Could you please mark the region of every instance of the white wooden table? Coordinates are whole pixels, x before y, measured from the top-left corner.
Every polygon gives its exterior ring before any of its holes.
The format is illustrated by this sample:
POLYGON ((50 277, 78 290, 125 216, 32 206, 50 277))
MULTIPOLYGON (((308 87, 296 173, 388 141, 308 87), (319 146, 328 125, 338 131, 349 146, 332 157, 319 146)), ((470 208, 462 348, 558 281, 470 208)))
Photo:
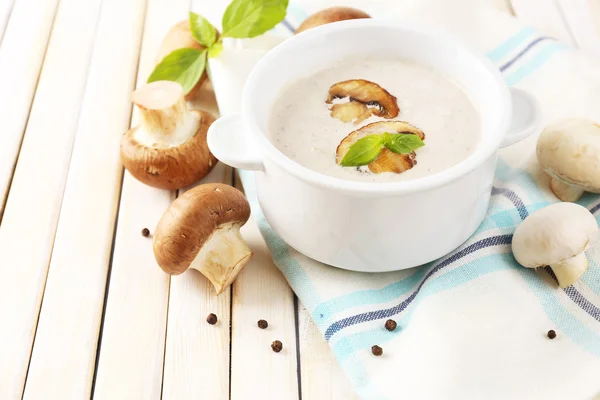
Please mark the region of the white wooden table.
MULTIPOLYGON (((139 233, 146 227, 151 230, 177 193, 148 188, 123 171, 118 158, 121 135, 138 119, 129 102, 131 91, 147 79, 159 44, 168 27, 185 17, 190 8, 217 22, 228 0, 149 0, 0 0, 0 399, 171 399, 354 399, 354 394, 320 334, 278 270, 273 266, 265 244, 252 220, 242 230, 256 255, 231 288, 217 298, 209 282, 194 271, 170 279, 154 262, 150 240, 139 233), (271 352, 270 343, 278 338, 285 345, 282 353, 271 352), (214 327, 204 321, 211 311, 220 320, 214 327), (255 326, 258 319, 267 319, 269 328, 262 331, 255 326)), ((600 26, 600 0, 488 0, 508 12, 516 13, 538 28, 600 56, 600 37, 594 26, 600 26)), ((231 170, 220 164, 206 180, 236 184, 231 170)), ((197 106, 217 113, 209 86, 197 106)))

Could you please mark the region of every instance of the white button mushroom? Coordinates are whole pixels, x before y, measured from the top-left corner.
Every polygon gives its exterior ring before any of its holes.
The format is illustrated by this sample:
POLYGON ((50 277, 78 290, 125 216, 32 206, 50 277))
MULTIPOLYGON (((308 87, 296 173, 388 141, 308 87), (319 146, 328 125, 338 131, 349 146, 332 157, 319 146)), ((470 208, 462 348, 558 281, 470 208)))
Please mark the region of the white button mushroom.
POLYGON ((161 218, 154 234, 153 249, 157 263, 167 273, 173 275, 181 274, 189 268, 196 269, 211 281, 218 294, 222 293, 234 280, 253 255, 241 236, 239 229, 250 217, 250 207, 244 195, 233 187, 223 184, 204 184, 189 190, 173 202, 161 218))
POLYGON ((600 125, 584 119, 567 119, 549 125, 539 136, 537 144, 537 156, 542 168, 551 178, 551 189, 556 196, 563 201, 577 201, 585 191, 596 193, 600 193, 600 125))
POLYGON ((158 81, 146 85, 135 91, 132 96, 132 101, 140 110, 140 125, 129 130, 123 137, 121 144, 121 160, 127 170, 138 180, 148 185, 163 189, 173 190, 188 186, 198 181, 207 175, 218 161, 209 151, 206 139, 207 129, 215 120, 210 114, 199 110, 188 110, 183 95, 183 90, 179 83, 168 81, 158 81))
POLYGON ((574 203, 555 203, 533 213, 524 220, 516 229, 512 241, 512 249, 515 259, 523 266, 529 268, 535 268, 549 265, 556 276, 560 287, 565 288, 576 282, 587 269, 589 264, 584 252, 595 242, 598 231, 598 226, 595 218, 586 208, 574 203))

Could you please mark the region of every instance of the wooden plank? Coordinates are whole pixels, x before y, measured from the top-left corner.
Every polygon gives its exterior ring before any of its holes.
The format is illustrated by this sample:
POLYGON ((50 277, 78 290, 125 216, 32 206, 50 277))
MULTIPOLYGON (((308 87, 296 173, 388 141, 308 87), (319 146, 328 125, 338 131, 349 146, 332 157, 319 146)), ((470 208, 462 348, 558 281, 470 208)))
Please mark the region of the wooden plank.
MULTIPOLYGON (((0 282, 0 319, 5 328, 0 331, 0 399, 19 399, 22 394, 50 258, 81 102, 100 9, 100 0, 62 0, 53 30, 15 173, 0 230, 0 272, 4 278, 0 282)), ((11 24, 19 22, 28 28, 32 25, 24 13, 20 22, 11 18, 11 24)))
MULTIPOLYGON (((249 393, 256 393, 267 399, 298 399, 298 390, 296 340, 296 331, 294 309, 294 295, 285 278, 273 263, 270 252, 252 216, 241 230, 242 235, 255 254, 233 285, 232 310, 232 337, 231 400, 246 400, 249 393), (274 340, 280 340, 285 348, 279 353, 273 352, 270 346, 274 340), (257 323, 260 319, 266 320, 269 324, 266 330, 258 328, 257 323)), ((242 189, 239 177, 236 181, 236 187, 242 189)), ((324 397, 304 397, 311 399, 324 397)))
POLYGON ((4 0, 0 4, 0 43, 1 43, 9 18, 11 14, 14 3, 15 0, 4 0))
POLYGON ((589 0, 589 6, 592 19, 596 32, 597 35, 600 35, 600 0, 589 0))
MULTIPOLYGON (((57 7, 58 0, 48 0, 34 4, 29 0, 19 0, 14 6, 11 13, 11 17, 6 27, 0 26, 0 35, 4 34, 0 49, 0 87, 2 91, 0 95, 0 119, 3 125, 0 137, 0 221, 2 217, 5 202, 31 106, 43 61, 57 7)), ((8 7, 5 7, 2 14, 8 19, 8 7)), ((10 1, 5 4, 10 5, 10 1)))
POLYGON ((343 372, 326 341, 312 320, 308 311, 299 303, 298 309, 299 329, 299 339, 301 374, 302 398, 309 399, 350 400, 358 399, 351 386, 347 377, 343 372))
POLYGON ((597 56, 600 56, 600 34, 592 13, 592 2, 588 0, 558 0, 558 4, 564 16, 566 22, 577 46, 581 49, 597 56))
POLYGON ((530 25, 542 32, 552 36, 566 43, 573 44, 573 40, 563 18, 559 8, 553 0, 511 0, 512 7, 516 16, 525 23, 530 25))
MULTIPOLYGON (((160 399, 161 395, 170 277, 158 267, 153 256, 151 238, 145 238, 140 234, 143 227, 153 231, 163 213, 175 197, 174 192, 155 189, 138 182, 126 171, 124 177, 107 298, 94 392, 94 399, 111 399, 119 398, 147 400, 160 399)), ((159 46, 165 34, 175 22, 185 18, 189 5, 189 0, 148 0, 137 82, 138 87, 143 85, 154 66, 155 57, 159 46)), ((131 125, 135 127, 138 123, 138 113, 134 111, 131 125)))
POLYGON ((58 226, 25 391, 25 399, 57 398, 64 399, 82 399, 90 396, 94 371, 97 345, 118 202, 121 187, 122 173, 118 150, 122 133, 128 128, 130 120, 130 94, 134 85, 145 6, 145 0, 133 0, 124 3, 120 0, 103 0, 98 28, 84 97, 58 226))
MULTIPOLYGON (((229 388, 230 311, 231 287, 217 297, 211 283, 197 271, 192 270, 171 278, 163 387, 163 400, 183 400, 190 399, 217 400, 229 398, 229 388), (211 313, 217 314, 219 322, 215 325, 209 325, 206 321, 206 316, 211 313)), ((220 162, 201 183, 218 182, 231 183, 231 169, 220 162)))
MULTIPOLYGON (((171 278, 163 385, 163 399, 183 400, 190 399, 217 400, 229 398, 229 362, 231 293, 229 288, 217 297, 211 283, 197 271, 193 270, 171 278), (205 321, 208 313, 215 313, 220 321, 215 325, 210 325, 205 321)), ((226 6, 227 2, 220 0, 209 3, 202 1, 192 1, 191 9, 207 18, 218 28, 222 9, 226 6)), ((218 115, 216 103, 211 85, 206 84, 198 100, 192 107, 205 110, 218 115)), ((219 163, 201 183, 220 182, 232 184, 232 169, 219 163)))

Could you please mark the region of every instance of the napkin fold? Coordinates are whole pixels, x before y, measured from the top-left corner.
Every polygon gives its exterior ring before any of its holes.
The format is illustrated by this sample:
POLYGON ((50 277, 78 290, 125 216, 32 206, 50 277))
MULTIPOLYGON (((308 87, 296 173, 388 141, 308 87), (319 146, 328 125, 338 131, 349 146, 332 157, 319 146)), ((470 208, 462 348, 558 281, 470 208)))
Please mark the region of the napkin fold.
MULTIPOLYGON (((365 399, 591 399, 600 393, 600 246, 588 251, 591 266, 578 283, 566 289, 558 289, 549 269, 530 270, 520 267, 513 258, 510 245, 515 227, 532 212, 557 201, 549 189, 549 179, 539 169, 535 155, 536 136, 501 151, 490 206, 485 220, 469 240, 451 254, 421 267, 396 272, 373 274, 353 272, 327 266, 305 257, 290 247, 270 228, 257 203, 252 172, 239 172, 256 220, 277 264, 323 334, 359 396, 365 399), (397 322, 397 329, 390 332, 383 327, 389 317, 397 322), (376 344, 383 348, 384 356, 376 357, 371 354, 371 346, 376 344), (552 341, 545 334, 552 328, 558 336, 552 341)), ((564 117, 583 117, 600 121, 600 66, 585 54, 533 29, 477 0, 429 0, 397 2, 364 0, 340 2, 366 10, 375 18, 423 23, 445 29, 494 62, 503 73, 507 83, 533 93, 541 102, 545 123, 564 117)), ((332 5, 328 2, 304 0, 290 4, 286 21, 276 28, 276 35, 289 35, 310 12, 332 5)), ((239 93, 243 80, 226 95, 225 85, 214 82, 220 109, 239 113, 239 93)), ((589 193, 578 202, 600 219, 600 197, 589 193)))

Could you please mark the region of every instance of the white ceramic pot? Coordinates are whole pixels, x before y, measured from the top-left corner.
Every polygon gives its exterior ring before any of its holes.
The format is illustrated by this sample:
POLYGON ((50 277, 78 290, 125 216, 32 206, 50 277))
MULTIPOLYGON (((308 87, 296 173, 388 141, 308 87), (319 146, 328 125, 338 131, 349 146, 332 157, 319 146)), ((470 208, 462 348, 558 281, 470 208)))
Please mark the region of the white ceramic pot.
POLYGON ((212 125, 208 133, 208 144, 214 155, 225 163, 238 168, 254 170, 259 203, 270 225, 287 243, 302 253, 318 261, 345 269, 372 272, 399 270, 424 264, 445 255, 463 243, 476 229, 482 221, 489 203, 498 150, 514 143, 539 130, 541 121, 539 106, 534 99, 522 91, 508 88, 499 72, 488 60, 473 53, 446 33, 420 26, 365 19, 337 23, 314 28, 287 40, 269 52, 259 61, 247 80, 242 97, 242 114, 222 117, 212 125), (281 88, 312 71, 328 67, 340 59, 354 54, 369 57, 395 57, 412 59, 443 71, 461 83, 476 103, 482 115, 482 138, 476 151, 463 162, 437 174, 419 179, 399 182, 372 183, 349 181, 324 175, 308 169, 289 159, 275 148, 266 137, 271 109, 281 88))

